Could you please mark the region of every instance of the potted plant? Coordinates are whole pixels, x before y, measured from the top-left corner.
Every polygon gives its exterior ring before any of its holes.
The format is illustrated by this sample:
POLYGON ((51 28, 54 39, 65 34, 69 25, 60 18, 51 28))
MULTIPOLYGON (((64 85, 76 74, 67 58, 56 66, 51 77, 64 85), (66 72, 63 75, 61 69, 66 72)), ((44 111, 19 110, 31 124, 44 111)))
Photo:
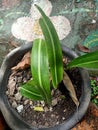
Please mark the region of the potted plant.
POLYGON ((96 67, 96 69, 98 65, 97 59, 98 51, 82 56, 78 57, 76 53, 65 46, 61 46, 60 43, 58 36, 53 25, 49 19, 45 14, 40 7, 36 5, 37 9, 41 12, 42 17, 39 21, 42 30, 45 38, 45 40, 41 39, 36 39, 32 44, 30 43, 17 48, 8 54, 6 58, 5 58, 0 70, 0 109, 6 121, 10 127, 11 129, 16 130, 47 130, 45 129, 54 130, 68 130, 72 128, 81 119, 85 113, 88 107, 90 100, 90 93, 91 93, 89 76, 87 70, 80 68, 83 67, 91 68, 96 67), (31 55, 31 72, 33 79, 31 77, 31 80, 24 84, 22 86, 19 91, 23 95, 34 100, 41 100, 45 102, 50 108, 52 101, 51 91, 53 90, 57 90, 60 83, 63 82, 63 84, 69 91, 72 98, 72 99, 76 105, 77 106, 75 111, 70 116, 67 120, 60 124, 51 127, 43 128, 38 128, 34 126, 30 125, 23 120, 19 115, 11 106, 6 95, 6 91, 9 77, 11 73, 11 68, 17 64, 20 61, 24 54, 31 50, 32 48, 31 55), (81 83, 82 93, 78 101, 75 91, 75 90, 66 71, 77 66, 78 68, 81 79, 81 83), (69 57, 71 61, 67 63, 66 67, 63 68, 62 55, 63 51, 63 55, 69 57), (71 59, 76 58, 73 60, 71 59))

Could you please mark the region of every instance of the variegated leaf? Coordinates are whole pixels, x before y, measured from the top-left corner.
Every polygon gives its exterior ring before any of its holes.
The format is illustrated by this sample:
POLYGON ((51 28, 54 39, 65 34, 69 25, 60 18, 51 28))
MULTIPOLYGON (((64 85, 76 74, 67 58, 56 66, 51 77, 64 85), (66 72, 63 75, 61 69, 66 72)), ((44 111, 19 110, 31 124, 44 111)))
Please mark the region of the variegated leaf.
POLYGON ((48 56, 47 55, 46 43, 45 40, 41 39, 36 39, 34 42, 31 54, 31 68, 32 76, 34 80, 35 82, 36 80, 37 85, 39 88, 42 94, 45 101, 50 104, 51 100, 51 94, 50 87, 49 72, 48 56))
POLYGON ((52 78, 53 85, 56 89, 59 82, 60 83, 63 78, 63 69, 62 56, 62 52, 59 39, 55 29, 51 21, 45 14, 40 7, 36 5, 37 8, 40 12, 42 16, 42 17, 39 21, 40 25, 42 29, 43 34, 44 34, 47 45, 48 54, 50 69, 51 74, 52 78))

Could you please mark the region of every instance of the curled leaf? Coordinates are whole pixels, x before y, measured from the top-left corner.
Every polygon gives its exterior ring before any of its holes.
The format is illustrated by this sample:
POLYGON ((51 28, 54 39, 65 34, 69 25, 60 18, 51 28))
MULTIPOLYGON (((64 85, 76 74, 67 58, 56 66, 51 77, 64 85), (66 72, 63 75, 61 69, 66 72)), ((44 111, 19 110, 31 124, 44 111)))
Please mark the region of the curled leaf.
POLYGON ((12 68, 13 71, 22 70, 23 70, 29 67, 30 65, 30 52, 29 52, 27 53, 26 53, 22 59, 17 65, 12 68))
POLYGON ((90 49, 87 47, 80 44, 77 44, 77 46, 78 50, 79 50, 86 53, 90 52, 90 49))
POLYGON ((78 108, 79 105, 79 102, 77 98, 75 90, 73 85, 69 77, 66 72, 64 72, 64 76, 63 80, 64 84, 69 92, 70 92, 70 95, 72 99, 78 108))

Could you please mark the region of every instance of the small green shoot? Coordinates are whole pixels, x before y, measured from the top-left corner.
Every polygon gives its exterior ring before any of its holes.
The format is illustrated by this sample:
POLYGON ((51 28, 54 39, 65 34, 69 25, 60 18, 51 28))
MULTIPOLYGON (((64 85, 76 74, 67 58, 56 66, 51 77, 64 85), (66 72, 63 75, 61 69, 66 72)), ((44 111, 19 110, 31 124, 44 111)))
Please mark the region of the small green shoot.
POLYGON ((91 82, 91 91, 92 89, 91 96, 91 101, 98 106, 98 84, 96 80, 94 79, 92 79, 91 82))

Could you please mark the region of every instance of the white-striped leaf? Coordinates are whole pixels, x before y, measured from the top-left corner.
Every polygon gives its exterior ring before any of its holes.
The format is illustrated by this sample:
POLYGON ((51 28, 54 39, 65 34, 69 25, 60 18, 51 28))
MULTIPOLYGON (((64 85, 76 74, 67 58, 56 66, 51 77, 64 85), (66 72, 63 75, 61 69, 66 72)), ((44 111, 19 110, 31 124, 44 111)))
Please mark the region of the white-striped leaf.
POLYGON ((63 78, 63 69, 62 56, 62 52, 59 39, 55 29, 51 21, 50 20, 45 14, 40 7, 36 5, 37 9, 38 9, 42 16, 42 17, 39 21, 41 28, 45 38, 47 44, 48 56, 50 68, 50 70, 52 78, 52 82, 54 87, 57 88, 58 83, 60 83, 63 78))
POLYGON ((20 91, 21 94, 26 97, 34 100, 43 100, 43 99, 42 95, 41 95, 39 90, 37 86, 35 84, 34 80, 31 80, 21 86, 20 91))
POLYGON ((31 68, 32 76, 34 80, 37 84, 37 86, 38 86, 40 90, 42 95, 43 95, 45 101, 49 104, 50 104, 51 100, 51 94, 50 87, 49 72, 48 56, 47 53, 46 44, 45 40, 41 39, 36 39, 34 42, 31 54, 31 68))
POLYGON ((98 49, 97 51, 85 54, 86 55, 80 56, 79 57, 74 59, 68 64, 67 68, 77 67, 90 68, 94 68, 98 69, 98 49))

